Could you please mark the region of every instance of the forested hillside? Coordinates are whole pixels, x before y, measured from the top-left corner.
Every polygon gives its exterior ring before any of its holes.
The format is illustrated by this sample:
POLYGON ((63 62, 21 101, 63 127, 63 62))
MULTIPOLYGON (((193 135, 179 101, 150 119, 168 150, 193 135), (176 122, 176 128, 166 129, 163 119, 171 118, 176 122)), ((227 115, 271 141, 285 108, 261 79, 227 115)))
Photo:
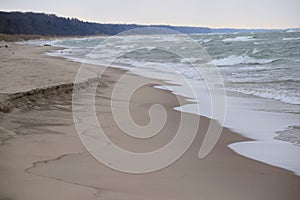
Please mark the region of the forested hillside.
POLYGON ((84 35, 100 35, 98 34, 114 35, 124 31, 129 30, 134 28, 149 27, 158 27, 171 29, 183 33, 208 33, 212 30, 208 28, 196 27, 189 27, 167 26, 162 25, 156 26, 154 25, 150 26, 130 24, 104 24, 85 22, 79 20, 74 18, 67 18, 59 17, 53 14, 35 13, 29 12, 25 13, 19 12, 0 12, 0 33, 9 34, 28 34, 48 36, 61 36, 84 35))

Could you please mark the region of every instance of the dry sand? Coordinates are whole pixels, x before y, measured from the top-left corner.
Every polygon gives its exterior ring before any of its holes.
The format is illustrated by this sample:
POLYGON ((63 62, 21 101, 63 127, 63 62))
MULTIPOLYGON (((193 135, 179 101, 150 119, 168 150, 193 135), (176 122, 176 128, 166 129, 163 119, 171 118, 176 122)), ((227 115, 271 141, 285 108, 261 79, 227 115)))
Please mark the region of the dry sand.
MULTIPOLYGON (((122 173, 106 167, 91 156, 80 141, 73 122, 70 90, 59 89, 62 92, 54 92, 57 88, 52 86, 63 84, 72 85, 77 70, 80 65, 77 63, 43 55, 43 52, 53 49, 53 47, 35 47, 24 45, 17 45, 8 43, 8 48, 0 47, 0 92, 3 98, 8 98, 8 94, 27 91, 26 95, 20 96, 17 103, 13 102, 14 109, 7 113, 0 113, 0 200, 14 200, 81 199, 129 200, 140 199, 173 199, 228 199, 232 200, 251 199, 300 199, 300 177, 296 176, 291 172, 242 157, 230 150, 226 145, 234 142, 248 140, 224 128, 221 137, 214 149, 206 158, 200 160, 197 155, 210 119, 190 114, 183 114, 191 119, 191 124, 195 121, 199 122, 200 126, 197 136, 192 145, 182 157, 169 167, 152 173, 136 175, 122 173), (37 95, 41 89, 33 93, 27 92, 37 88, 50 88, 52 94, 47 96, 37 95)), ((160 104, 164 106, 168 115, 167 122, 159 135, 144 141, 125 136, 115 123, 112 116, 110 104, 111 93, 117 80, 127 71, 115 69, 109 69, 101 80, 101 84, 97 89, 96 108, 99 121, 105 128, 107 135, 113 142, 126 149, 138 152, 145 152, 156 149, 164 145, 174 136, 180 119, 180 112, 173 109, 180 103, 187 103, 184 98, 163 90, 156 89, 148 84, 138 90, 133 96, 130 102, 130 111, 133 118, 138 124, 144 125, 149 122, 148 109, 152 104, 160 104)), ((134 75, 130 75, 123 87, 149 81, 147 79, 134 75)), ((150 80, 160 86, 166 83, 158 80, 150 80)))

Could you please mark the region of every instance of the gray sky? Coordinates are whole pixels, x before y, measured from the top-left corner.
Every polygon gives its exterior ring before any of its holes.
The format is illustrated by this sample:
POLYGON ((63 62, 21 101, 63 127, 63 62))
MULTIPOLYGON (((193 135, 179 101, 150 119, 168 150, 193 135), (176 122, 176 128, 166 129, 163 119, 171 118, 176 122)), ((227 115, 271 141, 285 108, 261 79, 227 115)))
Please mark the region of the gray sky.
POLYGON ((253 28, 285 28, 300 27, 300 0, 80 0, 0 0, 0 10, 5 11, 29 11, 51 13, 61 16, 68 17, 75 17, 85 21, 90 21, 104 23, 126 23, 149 24, 160 24, 183 25, 199 26, 218 27, 253 28))

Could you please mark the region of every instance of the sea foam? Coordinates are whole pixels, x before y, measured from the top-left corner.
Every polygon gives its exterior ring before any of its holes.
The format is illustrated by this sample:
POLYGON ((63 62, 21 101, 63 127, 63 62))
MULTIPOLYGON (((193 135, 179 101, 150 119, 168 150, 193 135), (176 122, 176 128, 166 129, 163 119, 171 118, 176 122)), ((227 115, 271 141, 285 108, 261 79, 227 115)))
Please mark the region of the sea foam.
POLYGON ((265 64, 270 63, 274 61, 273 59, 257 59, 244 54, 242 55, 231 55, 227 57, 219 59, 217 59, 213 60, 213 64, 220 66, 232 65, 245 64, 265 64))
POLYGON ((244 42, 256 40, 257 39, 255 39, 251 36, 237 36, 239 37, 232 38, 228 38, 221 40, 224 42, 244 42))

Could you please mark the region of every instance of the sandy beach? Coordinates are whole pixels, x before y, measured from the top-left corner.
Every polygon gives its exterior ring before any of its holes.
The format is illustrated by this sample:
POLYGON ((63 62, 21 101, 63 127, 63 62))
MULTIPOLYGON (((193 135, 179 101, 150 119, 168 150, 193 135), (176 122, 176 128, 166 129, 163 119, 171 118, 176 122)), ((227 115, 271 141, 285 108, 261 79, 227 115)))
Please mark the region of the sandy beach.
MULTIPOLYGON (((239 141, 245 141, 249 140, 225 128, 217 144, 209 155, 203 159, 198 159, 198 153, 210 120, 193 114, 182 113, 189 118, 191 123, 198 122, 199 126, 198 134, 192 145, 184 155, 173 164, 168 167, 155 172, 144 174, 127 174, 110 169, 92 157, 82 144, 77 134, 72 115, 72 90, 75 77, 80 64, 60 58, 50 57, 43 53, 57 48, 49 46, 34 46, 11 43, 1 43, 0 54, 1 63, 0 68, 0 109, 5 112, 0 112, 0 200, 14 200, 81 199, 129 200, 152 199, 174 200, 191 199, 226 199, 230 200, 259 199, 291 199, 299 199, 300 193, 300 178, 289 171, 258 162, 241 156, 233 152, 227 145, 239 141)), ((160 80, 151 80, 152 84, 147 84, 137 90, 130 100, 130 113, 137 124, 144 125, 149 123, 148 111, 151 105, 158 104, 164 106, 168 116, 166 123, 160 134, 148 140, 138 140, 123 134, 113 119, 110 101, 111 95, 117 81, 127 71, 110 67, 101 79, 97 89, 96 100, 96 108, 98 120, 105 128, 108 137, 116 144, 128 150, 138 152, 147 152, 163 146, 170 141, 176 132, 180 118, 181 113, 172 108, 188 103, 185 98, 164 90, 157 89, 152 85, 168 85, 160 80)), ((131 74, 123 87, 150 81, 146 78, 131 74)))

